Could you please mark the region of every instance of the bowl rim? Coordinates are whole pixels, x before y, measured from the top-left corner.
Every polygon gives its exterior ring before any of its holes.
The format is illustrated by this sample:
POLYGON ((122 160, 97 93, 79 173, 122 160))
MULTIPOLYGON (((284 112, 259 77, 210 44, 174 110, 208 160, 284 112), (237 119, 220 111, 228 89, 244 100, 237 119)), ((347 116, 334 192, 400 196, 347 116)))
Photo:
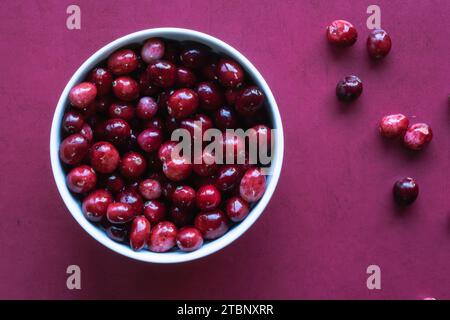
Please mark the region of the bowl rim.
POLYGON ((223 41, 205 33, 189 29, 179 28, 151 28, 128 34, 117 39, 103 46, 83 62, 67 83, 58 101, 53 117, 50 136, 50 155, 52 171, 60 196, 73 217, 84 230, 97 241, 108 248, 124 256, 140 261, 152 263, 178 263, 190 261, 205 257, 222 249, 233 242, 248 230, 261 215, 273 195, 279 179, 283 162, 284 146, 283 128, 280 113, 274 97, 267 83, 260 73, 246 57, 237 50, 223 41), (59 146, 61 138, 60 126, 67 103, 69 91, 75 84, 81 81, 87 72, 113 52, 118 49, 129 44, 139 42, 151 37, 172 38, 184 37, 188 40, 196 41, 217 48, 223 53, 238 61, 265 93, 274 128, 276 128, 272 172, 265 193, 246 218, 221 237, 212 241, 193 252, 177 252, 155 253, 148 250, 135 251, 123 244, 114 241, 106 236, 105 232, 93 224, 84 217, 79 203, 70 192, 66 185, 64 172, 59 157, 59 146))

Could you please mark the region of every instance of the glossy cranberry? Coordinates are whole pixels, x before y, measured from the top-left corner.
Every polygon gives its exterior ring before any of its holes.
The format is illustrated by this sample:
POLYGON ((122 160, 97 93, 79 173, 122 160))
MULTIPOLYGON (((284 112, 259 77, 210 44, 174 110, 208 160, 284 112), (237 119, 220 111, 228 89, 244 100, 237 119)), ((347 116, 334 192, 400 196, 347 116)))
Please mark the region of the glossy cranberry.
POLYGON ((108 70, 104 68, 99 67, 94 69, 90 72, 90 73, 88 77, 88 81, 92 83, 96 86, 97 90, 97 94, 100 96, 108 95, 111 91, 113 79, 113 77, 112 73, 108 70))
POLYGON ((105 231, 108 237, 113 240, 121 243, 126 241, 128 237, 129 229, 128 225, 109 225, 105 227, 105 231))
POLYGON ((143 200, 142 198, 136 190, 135 188, 129 186, 127 187, 126 187, 117 194, 116 198, 117 202, 125 203, 130 205, 131 206, 133 210, 135 215, 140 215, 143 211, 143 200))
POLYGON ((110 191, 111 193, 115 194, 119 192, 124 188, 125 184, 124 180, 119 176, 115 174, 112 174, 106 178, 105 185, 106 190, 110 191))
POLYGON ((394 185, 393 192, 395 201, 400 205, 405 206, 411 204, 415 201, 418 196, 419 191, 419 187, 417 183, 413 178, 408 177, 398 180, 394 185))
POLYGON ((131 129, 129 125, 125 120, 117 118, 113 118, 115 119, 110 119, 106 121, 105 125, 105 129, 106 139, 111 142, 114 143, 123 143, 129 138, 131 134, 131 129))
POLYGON ((362 94, 363 88, 362 81, 358 77, 354 75, 347 76, 339 81, 336 87, 336 94, 339 100, 342 101, 348 102, 352 101, 356 99, 362 94))
POLYGON ((123 224, 128 222, 132 220, 135 216, 135 212, 130 204, 117 202, 115 202, 108 205, 106 216, 109 222, 115 224, 123 224))
POLYGON ((182 186, 178 186, 174 191, 171 199, 175 206, 182 207, 190 207, 194 204, 196 195, 195 191, 192 187, 184 185, 182 186))
POLYGON ((59 149, 59 154, 61 161, 67 164, 71 165, 75 165, 81 162, 88 152, 89 148, 89 144, 87 139, 83 135, 79 134, 73 134, 64 139, 61 143, 59 149))
POLYGON ((198 109, 199 101, 197 93, 190 89, 184 88, 176 91, 171 95, 168 101, 168 111, 169 115, 179 120, 187 117, 192 114, 198 109))
POLYGON ((85 193, 91 191, 96 185, 97 181, 97 177, 94 171, 91 167, 86 165, 82 165, 71 170, 67 176, 66 180, 68 188, 75 193, 85 193))
POLYGON ((379 124, 379 129, 381 134, 386 137, 389 138, 397 137, 405 133, 409 125, 409 120, 405 115, 401 114, 395 114, 391 115, 388 115, 382 118, 379 124))
POLYGON ((145 171, 146 167, 146 160, 140 153, 134 152, 127 152, 122 158, 119 169, 122 176, 128 179, 136 179, 140 177, 145 171))
POLYGON ((244 88, 236 98, 235 103, 235 108, 238 113, 244 116, 252 116, 258 110, 262 107, 264 100, 264 95, 259 88, 255 86, 244 88))
POLYGON ((390 52, 392 43, 391 44, 391 39, 387 32, 381 29, 374 29, 369 35, 367 41, 367 49, 370 57, 374 59, 379 59, 383 58, 390 52))
POLYGON ((204 238, 210 240, 215 239, 220 237, 227 232, 229 227, 226 215, 224 214, 222 210, 214 210, 207 212, 202 212, 197 215, 194 222, 195 227, 201 232, 204 238))
POLYGON ((166 205, 162 202, 155 200, 151 200, 144 203, 144 213, 145 217, 149 220, 152 225, 156 224, 164 220, 166 216, 166 205))
POLYGON ((241 173, 239 167, 236 165, 223 165, 218 171, 216 177, 215 186, 221 191, 225 192, 230 190, 234 188, 239 182, 241 177, 241 173))
POLYGON ((208 54, 208 49, 202 45, 196 44, 188 44, 180 53, 180 60, 183 65, 189 68, 193 69, 197 69, 201 67, 206 63, 208 54))
POLYGON ((90 160, 91 164, 95 171, 106 174, 111 173, 118 167, 120 161, 120 157, 118 152, 116 148, 110 143, 101 141, 96 143, 91 147, 90 156, 90 160))
POLYGON ((196 204, 199 209, 203 211, 207 211, 216 209, 220 204, 221 202, 221 194, 219 190, 213 185, 206 185, 199 188, 196 195, 196 204))
POLYGON ((97 90, 94 84, 87 82, 82 82, 71 89, 69 93, 69 100, 72 106, 81 109, 85 108, 95 100, 97 94, 97 90))
POLYGON ((141 53, 142 60, 146 62, 146 63, 150 63, 163 58, 164 54, 165 48, 164 42, 161 39, 157 38, 149 38, 144 44, 142 48, 141 53))
POLYGON ((353 45, 357 39, 357 31, 355 27, 349 22, 344 20, 334 20, 327 28, 327 38, 330 43, 337 46, 341 47, 345 47, 353 45))
POLYGON ((109 117, 112 118, 118 118, 122 119, 126 121, 129 121, 133 119, 135 114, 135 109, 132 104, 128 102, 117 101, 113 103, 112 103, 109 108, 109 117))
POLYGON ((155 226, 151 231, 149 245, 149 249, 154 252, 164 252, 168 251, 175 246, 176 242, 177 230, 176 226, 171 222, 166 221, 162 221, 155 226))
POLYGON ((215 174, 218 168, 214 154, 212 154, 208 149, 204 149, 202 153, 201 158, 196 161, 194 161, 193 167, 193 171, 198 175, 204 177, 209 177, 215 174))
POLYGON ((164 88, 168 88, 173 86, 176 80, 176 74, 177 76, 176 67, 172 62, 161 60, 152 63, 148 65, 147 71, 151 83, 157 86, 164 88))
POLYGON ((189 252, 194 251, 200 248, 203 244, 203 238, 201 232, 197 229, 193 227, 185 227, 181 229, 180 229, 177 235, 176 241, 177 245, 182 251, 189 252))
POLYGON ((158 199, 161 195, 162 191, 160 183, 156 180, 152 179, 147 179, 142 181, 141 181, 139 185, 139 191, 140 193, 145 199, 150 200, 158 199))
POLYGON ((191 208, 185 207, 172 206, 169 211, 169 216, 171 221, 178 227, 183 227, 191 223, 194 217, 194 216, 193 212, 191 208))
POLYGON ((233 109, 229 107, 225 106, 223 106, 216 110, 214 114, 214 122, 217 128, 223 131, 227 129, 232 129, 236 128, 237 124, 237 117, 233 109))
POLYGON ((141 95, 146 96, 155 96, 160 93, 161 89, 161 88, 155 85, 151 82, 149 74, 145 71, 138 76, 138 82, 139 88, 141 95))
POLYGON ((71 134, 79 132, 83 127, 85 123, 83 115, 79 112, 75 111, 69 111, 64 114, 62 121, 62 127, 65 132, 71 134))
POLYGON ((92 192, 87 196, 83 199, 82 206, 82 211, 85 217, 89 220, 93 222, 97 222, 101 221, 106 214, 107 209, 109 205, 113 200, 111 195, 107 190, 99 189, 92 192))
POLYGON ((170 161, 168 160, 172 159, 172 153, 174 149, 177 145, 179 143, 172 141, 165 141, 160 147, 158 151, 158 156, 160 161, 163 162, 170 161))
POLYGON ((240 183, 240 190, 239 188, 240 195, 245 201, 250 202, 255 202, 259 200, 263 195, 265 191, 266 187, 266 179, 259 168, 249 168, 245 173, 240 183))
POLYGON ((236 196, 227 200, 226 205, 226 211, 227 215, 231 221, 235 222, 239 222, 245 219, 249 213, 250 211, 250 206, 247 201, 238 196, 236 196))
POLYGON ((219 80, 224 87, 229 88, 235 88, 243 84, 244 78, 244 72, 240 65, 236 61, 229 59, 224 59, 219 60, 217 67, 217 75, 219 80))
POLYGON ((141 119, 145 120, 149 120, 153 118, 156 114, 158 110, 158 105, 154 99, 150 97, 142 97, 139 101, 136 108, 137 116, 141 119))
POLYGON ((141 149, 145 151, 146 152, 150 153, 155 151, 158 150, 161 145, 163 138, 161 131, 157 129, 146 129, 140 133, 137 139, 138 139, 138 143, 141 149))
POLYGON ((143 128, 146 129, 155 129, 159 130, 163 132, 164 130, 164 125, 163 120, 159 117, 155 117, 151 119, 144 122, 143 124, 143 128))
POLYGON ((167 178, 173 181, 181 181, 187 179, 190 175, 192 171, 192 166, 191 161, 184 157, 175 157, 177 158, 172 158, 167 161, 163 162, 163 172, 167 178))
POLYGON ((142 216, 137 216, 139 217, 135 217, 132 223, 130 231, 130 245, 133 250, 137 251, 142 249, 146 245, 148 240, 151 233, 151 229, 150 222, 146 218, 142 216))
POLYGON ((134 71, 138 68, 138 60, 137 56, 133 50, 127 49, 120 49, 112 54, 108 59, 108 68, 116 75, 123 75, 128 74, 134 71))
POLYGON ((197 85, 196 89, 199 99, 200 107, 206 110, 215 110, 222 106, 225 101, 224 94, 218 86, 211 82, 202 82, 197 85))
POLYGON ((192 88, 195 84, 197 79, 195 73, 193 73, 190 69, 183 67, 178 67, 177 70, 176 82, 176 86, 182 88, 192 88))
POLYGON ((89 143, 92 142, 93 138, 93 131, 90 125, 86 123, 85 123, 81 129, 79 133, 87 139, 89 143))
POLYGON ((123 77, 119 77, 114 80, 112 86, 114 95, 119 99, 125 101, 132 101, 138 98, 139 94, 139 87, 137 83, 133 78, 126 76, 121 76, 123 77))
POLYGON ((432 130, 430 126, 424 123, 417 123, 410 126, 407 130, 404 136, 404 145, 408 148, 412 150, 420 150, 424 148, 433 138, 433 134, 432 130))

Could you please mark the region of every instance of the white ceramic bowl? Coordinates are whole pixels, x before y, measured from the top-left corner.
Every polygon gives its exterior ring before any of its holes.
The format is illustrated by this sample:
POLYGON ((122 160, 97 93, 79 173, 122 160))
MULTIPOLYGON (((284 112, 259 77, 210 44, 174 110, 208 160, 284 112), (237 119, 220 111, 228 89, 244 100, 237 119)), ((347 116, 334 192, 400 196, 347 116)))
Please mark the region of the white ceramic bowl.
POLYGON ((280 114, 275 100, 272 93, 265 80, 254 66, 239 52, 229 45, 218 39, 206 34, 192 30, 175 28, 156 28, 133 33, 120 38, 104 46, 85 61, 73 75, 60 96, 53 119, 50 140, 50 151, 52 170, 58 189, 63 200, 72 215, 82 228, 103 245, 116 252, 128 257, 146 262, 161 263, 176 263, 194 260, 216 252, 231 243, 244 233, 260 216, 273 194, 279 178, 282 165, 284 144, 282 124, 280 114), (176 40, 190 40, 199 42, 207 45, 215 51, 228 55, 240 63, 248 74, 263 91, 266 97, 266 105, 269 109, 271 121, 276 131, 274 147, 274 155, 272 161, 272 174, 266 178, 268 182, 266 191, 263 197, 254 207, 246 219, 232 228, 221 238, 206 243, 198 250, 188 253, 177 251, 162 253, 153 253, 146 249, 136 252, 126 245, 118 243, 108 238, 105 232, 87 220, 83 215, 80 202, 70 193, 65 182, 65 175, 59 157, 59 147, 61 139, 60 128, 63 115, 68 103, 69 90, 75 85, 83 80, 89 71, 119 48, 135 43, 143 43, 147 38, 158 37, 176 40))

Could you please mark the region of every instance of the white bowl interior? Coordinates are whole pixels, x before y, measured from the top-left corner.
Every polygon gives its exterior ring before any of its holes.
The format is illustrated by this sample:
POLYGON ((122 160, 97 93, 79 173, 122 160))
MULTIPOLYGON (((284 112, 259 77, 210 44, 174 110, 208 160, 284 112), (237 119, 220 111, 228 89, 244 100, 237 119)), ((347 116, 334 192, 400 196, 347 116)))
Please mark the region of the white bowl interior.
POLYGON ((68 209, 76 220, 91 236, 104 245, 114 251, 128 257, 146 262, 161 263, 175 263, 188 261, 204 257, 221 249, 231 243, 246 231, 257 219, 261 214, 271 198, 277 184, 280 174, 282 165, 284 144, 282 123, 278 108, 272 93, 266 82, 254 66, 241 54, 235 49, 220 40, 206 34, 192 30, 175 28, 155 28, 141 31, 127 35, 112 42, 100 49, 82 64, 69 81, 62 93, 57 105, 52 124, 50 142, 51 163, 54 177, 60 194, 68 209), (146 250, 135 252, 126 245, 110 240, 104 231, 87 220, 82 214, 80 202, 71 194, 66 185, 64 171, 58 155, 61 138, 60 126, 64 112, 68 103, 68 93, 73 86, 83 80, 89 71, 119 48, 135 43, 143 43, 147 38, 158 37, 183 41, 188 40, 200 42, 208 46, 217 52, 230 56, 241 64, 249 76, 253 79, 254 83, 262 89, 266 97, 265 107, 269 109, 270 120, 276 131, 271 170, 272 174, 267 177, 268 184, 265 194, 253 208, 248 217, 232 228, 221 238, 206 243, 199 249, 189 253, 178 251, 172 251, 164 253, 156 253, 146 250))

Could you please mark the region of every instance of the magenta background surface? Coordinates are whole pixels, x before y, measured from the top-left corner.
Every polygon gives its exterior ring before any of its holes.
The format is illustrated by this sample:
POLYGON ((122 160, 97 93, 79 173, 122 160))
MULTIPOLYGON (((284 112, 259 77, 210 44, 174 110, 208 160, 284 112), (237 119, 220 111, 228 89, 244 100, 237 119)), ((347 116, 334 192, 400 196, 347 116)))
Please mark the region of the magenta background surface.
POLYGON ((382 25, 393 38, 393 51, 379 64, 370 63, 365 49, 367 8, 374 1, 173 1, 54 1, 1 1, 0 6, 1 109, 0 124, 0 298, 125 298, 164 299, 170 298, 251 299, 373 299, 415 299, 431 296, 450 299, 450 109, 448 103, 450 76, 450 1, 376 1, 382 11, 382 25), (177 265, 152 265, 130 260, 104 248, 81 229, 64 206, 52 177, 49 156, 49 135, 52 116, 61 91, 78 66, 96 50, 116 38, 138 30, 162 26, 189 28, 208 33, 229 43, 250 59, 267 80, 278 102, 285 129, 285 163, 276 193, 262 217, 246 234, 221 252, 195 262, 177 265), (384 114, 403 112, 414 122, 428 122, 436 134, 429 148, 417 154, 408 152, 396 143, 383 140, 377 132, 376 123, 384 114), (325 41, 324 28, 330 21, 341 18, 352 21, 359 30, 359 41, 349 50, 332 50, 325 41), (421 187, 420 197, 412 207, 401 213, 393 204, 391 189, 394 180, 407 175, 416 177, 421 187), (339 78, 351 73, 359 74, 364 83, 364 94, 351 108, 345 109, 335 99, 334 88, 339 78), (66 28, 66 7, 74 2, 82 10, 82 30, 71 31, 66 28), (71 264, 80 265, 82 272, 82 290, 69 291, 66 287, 66 267, 71 264), (366 267, 372 264, 380 265, 382 273, 382 290, 369 291, 366 287, 366 267))

